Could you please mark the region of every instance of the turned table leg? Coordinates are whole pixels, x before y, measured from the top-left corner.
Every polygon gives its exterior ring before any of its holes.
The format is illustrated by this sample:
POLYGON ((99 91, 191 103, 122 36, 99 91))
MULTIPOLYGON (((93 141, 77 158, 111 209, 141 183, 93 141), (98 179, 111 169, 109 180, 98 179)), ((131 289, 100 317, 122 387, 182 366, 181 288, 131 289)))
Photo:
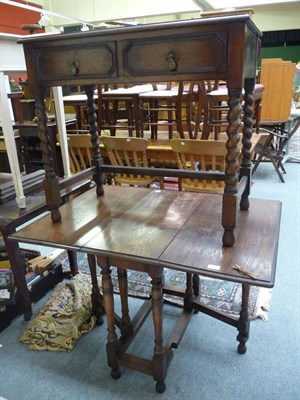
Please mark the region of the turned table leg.
POLYGON ((106 315, 107 319, 108 331, 108 340, 106 345, 108 365, 112 368, 111 375, 114 379, 118 379, 121 375, 119 367, 118 358, 118 339, 115 328, 114 313, 114 305, 113 286, 111 276, 111 269, 107 259, 106 258, 106 263, 101 263, 102 285, 104 305, 106 315))
POLYGON ((225 186, 223 198, 222 213, 222 224, 224 228, 223 241, 224 246, 230 247, 234 245, 235 241, 235 237, 234 233, 236 218, 236 197, 238 189, 237 187, 239 178, 238 174, 239 162, 238 163, 239 150, 238 143, 240 138, 239 135, 239 130, 241 122, 241 98, 242 90, 241 88, 235 89, 228 87, 228 94, 229 98, 228 103, 229 108, 228 117, 227 138, 226 147, 227 149, 225 173, 225 186))
POLYGON ((242 161, 240 171, 240 176, 247 176, 247 184, 245 189, 241 196, 240 207, 243 210, 248 210, 249 206, 249 200, 251 180, 251 169, 252 165, 251 160, 251 148, 252 144, 251 141, 253 129, 253 109, 254 99, 253 94, 255 83, 255 79, 251 78, 252 79, 245 79, 245 85, 244 104, 243 108, 244 112, 243 121, 243 130, 242 141, 243 145, 242 150, 242 161))
POLYGON ((30 295, 28 289, 25 276, 26 270, 26 264, 24 259, 20 251, 19 244, 16 242, 5 240, 8 235, 7 231, 7 235, 3 234, 4 239, 9 260, 10 260, 12 266, 12 270, 15 284, 17 288, 17 302, 19 302, 22 308, 24 314, 24 318, 27 322, 31 319, 32 315, 32 311, 30 295))
POLYGON ((192 308, 193 298, 193 278, 191 273, 187 273, 186 276, 186 289, 184 299, 184 309, 189 310, 193 309, 192 308))
POLYGON ((61 214, 59 208, 61 204, 60 190, 59 185, 59 181, 54 170, 53 157, 49 134, 47 123, 48 120, 46 107, 45 102, 44 89, 40 88, 35 94, 35 99, 37 122, 39 133, 39 138, 41 142, 41 149, 43 154, 42 156, 44 164, 45 174, 44 186, 46 202, 50 208, 51 212, 51 217, 53 222, 57 222, 61 221, 61 214))
POLYGON ((249 338, 250 323, 248 310, 248 306, 250 289, 250 285, 248 284, 242 284, 242 302, 241 306, 240 319, 239 319, 237 328, 239 333, 237 336, 237 340, 239 341, 238 350, 238 354, 242 354, 246 353, 247 347, 246 348, 246 343, 249 338))
POLYGON ((97 325, 102 325, 103 323, 103 317, 104 311, 103 302, 103 298, 100 292, 100 291, 97 278, 97 270, 96 257, 93 255, 89 254, 87 255, 88 261, 88 263, 90 271, 92 283, 92 292, 91 297, 93 314, 96 316, 97 320, 97 325))
POLYGON ((152 285, 152 310, 154 329, 155 341, 153 361, 153 377, 156 382, 156 388, 157 392, 162 393, 164 392, 166 387, 164 382, 166 375, 167 369, 166 356, 163 341, 163 291, 162 284, 163 272, 163 268, 157 267, 155 271, 151 271, 150 275, 152 279, 151 283, 152 285))
POLYGON ((103 160, 100 153, 98 127, 97 123, 96 106, 94 100, 94 92, 97 86, 93 85, 87 85, 83 87, 87 97, 87 106, 88 122, 90 127, 89 129, 91 136, 92 151, 93 153, 92 164, 96 167, 96 171, 93 176, 93 180, 95 181, 96 185, 96 190, 97 196, 102 196, 104 193, 103 185, 104 177, 103 173, 100 172, 101 166, 103 164, 103 160))
POLYGON ((133 328, 131 320, 129 315, 128 298, 128 289, 127 274, 127 270, 125 269, 118 268, 118 278, 120 294, 121 302, 122 313, 121 322, 121 333, 123 338, 127 338, 133 335, 133 328))

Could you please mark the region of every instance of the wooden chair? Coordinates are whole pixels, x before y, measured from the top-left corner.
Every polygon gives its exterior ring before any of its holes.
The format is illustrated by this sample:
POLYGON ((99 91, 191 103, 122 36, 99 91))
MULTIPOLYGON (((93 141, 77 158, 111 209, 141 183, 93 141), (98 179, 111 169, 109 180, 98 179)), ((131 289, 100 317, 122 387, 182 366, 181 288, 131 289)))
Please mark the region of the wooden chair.
POLYGON ((289 120, 291 108, 293 91, 293 84, 295 72, 295 63, 276 58, 272 58, 270 59, 262 59, 261 63, 260 78, 260 83, 264 85, 264 92, 261 113, 261 125, 264 126, 268 125, 277 126, 289 120))
MULTIPOLYGON (((215 172, 216 171, 224 172, 225 166, 225 157, 227 153, 226 147, 224 142, 212 140, 208 140, 172 139, 170 142, 172 148, 176 155, 178 168, 185 170, 198 170, 215 172)), ((224 185, 224 181, 191 179, 182 179, 180 182, 179 189, 184 190, 198 192, 219 193, 223 193, 224 185)))
POLYGON ((133 137, 133 131, 135 131, 137 137, 141 136, 141 130, 139 116, 138 100, 140 94, 152 90, 152 84, 145 84, 143 85, 135 85, 129 88, 126 84, 124 87, 103 87, 102 85, 98 85, 98 98, 97 102, 98 106, 98 123, 99 131, 109 130, 111 136, 115 136, 118 129, 119 130, 127 130, 130 137, 133 137))
POLYGON ((157 139, 159 129, 166 126, 168 130, 169 139, 172 139, 174 127, 181 138, 185 138, 184 130, 186 129, 190 138, 196 138, 199 132, 200 120, 202 109, 199 104, 203 105, 199 98, 201 93, 200 88, 197 82, 181 82, 177 84, 169 82, 166 84, 153 84, 153 91, 140 94, 139 97, 140 117, 142 129, 143 131, 145 126, 150 126, 151 132, 151 139, 157 139))
POLYGON ((283 130, 279 127, 276 131, 271 131, 263 128, 262 131, 267 132, 268 136, 262 136, 260 140, 256 144, 254 148, 255 158, 254 162, 255 162, 252 172, 252 176, 257 169, 260 163, 264 160, 272 162, 276 172, 278 175, 281 182, 285 183, 282 173, 287 174, 283 164, 284 159, 287 153, 288 144, 292 136, 296 133, 300 126, 300 118, 298 118, 293 127, 289 132, 283 130))
MULTIPOLYGON (((91 135, 86 133, 85 134, 77 133, 71 134, 67 134, 68 149, 69 153, 70 169, 71 173, 74 174, 86 169, 92 166, 92 156, 93 156, 92 152, 91 135)), ((57 140, 59 143, 59 137, 57 134, 57 140)))
MULTIPOLYGON (((144 138, 133 138, 105 136, 101 136, 101 140, 105 147, 111 164, 117 166, 125 166, 144 167, 149 168, 146 151, 149 141, 144 138)), ((125 184, 130 185, 145 186, 149 186, 151 183, 159 181, 160 183, 160 187, 163 188, 163 182, 161 178, 141 175, 114 174, 114 180, 117 185, 125 184)))
MULTIPOLYGON (((214 139, 218 141, 220 132, 226 131, 228 125, 227 116, 229 110, 228 103, 228 90, 225 82, 222 83, 218 81, 201 81, 201 87, 204 97, 204 104, 203 108, 204 112, 202 134, 201 139, 208 139, 211 133, 213 133, 214 139)), ((258 134, 261 121, 261 105, 264 88, 263 84, 256 84, 253 93, 254 104, 253 123, 256 129, 256 133, 258 134)))

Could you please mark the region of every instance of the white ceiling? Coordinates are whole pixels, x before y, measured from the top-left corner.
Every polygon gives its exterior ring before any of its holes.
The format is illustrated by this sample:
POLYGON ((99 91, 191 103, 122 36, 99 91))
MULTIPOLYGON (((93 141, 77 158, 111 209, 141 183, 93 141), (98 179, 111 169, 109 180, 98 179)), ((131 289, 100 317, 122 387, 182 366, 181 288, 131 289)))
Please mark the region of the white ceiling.
MULTIPOLYGON (((285 14, 289 12, 289 23, 293 19, 293 24, 300 27, 300 18, 297 14, 300 4, 300 0, 32 0, 31 4, 35 3, 42 6, 45 11, 51 18, 51 25, 56 26, 61 26, 81 22, 94 23, 98 26, 101 21, 140 19, 147 18, 147 23, 151 17, 162 20, 171 19, 194 18, 198 17, 202 11, 232 7, 240 8, 247 7, 256 7, 260 3, 260 16, 262 25, 265 25, 269 20, 277 26, 280 21, 280 15, 285 14), (262 10, 261 4, 269 4, 262 10), (279 3, 290 3, 283 6, 279 3), (290 8, 292 12, 288 11, 290 8)), ((39 9, 28 5, 24 3, 17 3, 13 0, 0 0, 0 2, 8 4, 13 4, 20 7, 35 9, 40 13, 39 9)))
MULTIPOLYGON (((45 10, 71 18, 89 22, 136 18, 140 17, 171 14, 194 13, 198 13, 202 10, 222 9, 230 7, 242 8, 243 7, 253 7, 262 4, 286 3, 299 2, 299 0, 83 0, 33 0, 34 3, 42 5, 45 10)), ((59 20, 57 23, 61 23, 59 20)))

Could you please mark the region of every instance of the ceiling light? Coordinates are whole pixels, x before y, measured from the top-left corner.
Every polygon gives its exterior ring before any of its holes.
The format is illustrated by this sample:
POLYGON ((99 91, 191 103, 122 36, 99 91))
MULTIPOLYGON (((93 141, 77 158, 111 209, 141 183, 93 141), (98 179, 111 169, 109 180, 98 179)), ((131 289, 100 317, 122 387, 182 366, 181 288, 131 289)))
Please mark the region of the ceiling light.
POLYGON ((51 25, 51 20, 49 16, 47 15, 42 13, 41 16, 40 20, 38 22, 39 25, 43 27, 46 27, 51 25))

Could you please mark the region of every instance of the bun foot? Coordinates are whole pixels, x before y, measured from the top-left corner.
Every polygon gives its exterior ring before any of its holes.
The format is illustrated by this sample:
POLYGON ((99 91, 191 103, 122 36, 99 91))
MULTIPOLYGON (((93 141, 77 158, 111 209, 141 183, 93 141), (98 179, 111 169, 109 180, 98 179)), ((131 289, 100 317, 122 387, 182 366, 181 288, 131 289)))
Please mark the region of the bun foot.
POLYGON ((156 391, 159 393, 164 393, 164 392, 166 388, 166 386, 164 382, 157 382, 156 385, 156 391))
POLYGON ((223 240, 223 245, 227 247, 232 247, 234 245, 235 241, 235 237, 233 229, 231 230, 224 229, 223 240))
POLYGON ((112 369, 111 373, 111 377, 116 380, 120 378, 121 376, 121 372, 119 368, 120 367, 116 367, 118 368, 112 369))
POLYGON ((239 354, 245 354, 247 350, 247 348, 245 344, 239 344, 237 349, 239 354))
POLYGON ((104 322, 104 320, 102 316, 97 316, 96 325, 98 326, 102 326, 104 322))
POLYGON ((33 314, 32 311, 27 311, 29 312, 25 312, 23 316, 24 320, 26 321, 30 321, 32 317, 33 314))

